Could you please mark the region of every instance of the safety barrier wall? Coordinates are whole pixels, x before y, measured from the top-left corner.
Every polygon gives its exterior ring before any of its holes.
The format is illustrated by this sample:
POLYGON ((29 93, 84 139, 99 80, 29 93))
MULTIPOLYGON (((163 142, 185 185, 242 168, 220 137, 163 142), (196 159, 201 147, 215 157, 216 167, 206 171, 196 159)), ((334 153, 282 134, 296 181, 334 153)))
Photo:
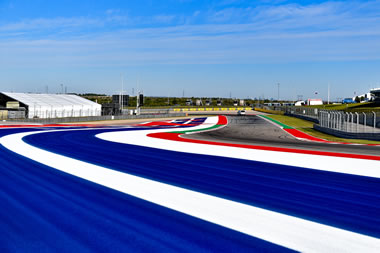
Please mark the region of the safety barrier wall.
POLYGON ((301 119, 313 122, 317 124, 319 123, 319 122, 318 118, 313 117, 311 116, 299 114, 284 113, 284 115, 289 116, 290 116, 301 119))
POLYGON ((280 114, 284 114, 284 115, 296 117, 301 119, 308 120, 313 122, 318 123, 318 115, 319 109, 315 108, 306 107, 298 106, 269 106, 260 104, 255 107, 255 110, 259 111, 263 111, 267 110, 267 112, 271 113, 280 114), (277 112, 282 112, 280 113, 275 113, 277 112))
POLYGON ((206 107, 202 108, 174 108, 173 111, 176 112, 184 112, 201 111, 231 111, 248 110, 252 110, 252 108, 250 107, 220 107, 222 108, 213 107, 207 108, 209 107, 206 107))
POLYGON ((282 111, 277 110, 273 110, 261 108, 255 107, 254 110, 257 111, 267 113, 282 115, 284 115, 284 112, 282 111))
POLYGON ((313 128, 319 131, 327 134, 336 136, 341 138, 352 139, 362 139, 367 140, 380 141, 380 134, 376 132, 374 133, 369 132, 361 133, 348 132, 330 128, 326 127, 323 127, 319 125, 315 124, 313 128))
POLYGON ((51 118, 41 119, 37 118, 31 119, 17 119, 7 120, 10 122, 18 122, 41 123, 45 124, 58 123, 80 122, 97 121, 115 120, 134 119, 147 119, 156 118, 177 117, 181 117, 186 116, 186 113, 171 113, 169 114, 159 114, 131 115, 109 116, 99 116, 81 117, 77 117, 55 118, 51 118))
POLYGON ((0 118, 1 120, 16 119, 21 119, 25 118, 25 111, 9 110, 0 110, 0 118))
POLYGON ((300 106, 273 106, 259 105, 257 106, 263 110, 278 112, 283 112, 285 115, 299 118, 311 121, 326 129, 332 129, 337 130, 342 132, 359 133, 377 133, 380 126, 380 113, 373 112, 369 113, 348 112, 327 110, 315 108, 300 106))

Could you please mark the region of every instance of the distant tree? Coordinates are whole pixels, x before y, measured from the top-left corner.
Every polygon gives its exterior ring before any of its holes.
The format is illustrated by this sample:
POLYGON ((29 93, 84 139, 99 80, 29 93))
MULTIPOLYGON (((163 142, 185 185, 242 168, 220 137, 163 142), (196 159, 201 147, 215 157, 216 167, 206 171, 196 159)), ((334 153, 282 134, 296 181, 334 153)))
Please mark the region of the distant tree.
POLYGON ((360 99, 357 95, 355 98, 355 102, 358 103, 360 103, 360 99))

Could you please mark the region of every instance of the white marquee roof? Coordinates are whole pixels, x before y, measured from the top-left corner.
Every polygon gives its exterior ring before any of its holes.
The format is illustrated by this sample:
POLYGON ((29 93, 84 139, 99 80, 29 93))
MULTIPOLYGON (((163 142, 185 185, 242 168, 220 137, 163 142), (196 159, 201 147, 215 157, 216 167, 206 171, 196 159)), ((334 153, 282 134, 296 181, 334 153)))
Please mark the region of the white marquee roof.
POLYGON ((80 107, 85 106, 83 107, 100 108, 101 105, 81 97, 76 95, 64 94, 46 94, 24 93, 2 92, 5 95, 22 103, 31 107, 42 107, 46 108, 53 107, 80 107))

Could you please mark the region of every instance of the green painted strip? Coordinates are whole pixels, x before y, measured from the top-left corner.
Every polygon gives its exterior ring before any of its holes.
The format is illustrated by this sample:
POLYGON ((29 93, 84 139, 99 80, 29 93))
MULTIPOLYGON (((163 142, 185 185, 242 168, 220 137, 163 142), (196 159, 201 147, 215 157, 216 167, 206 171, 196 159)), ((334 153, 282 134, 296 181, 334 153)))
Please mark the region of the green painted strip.
POLYGON ((174 131, 169 133, 179 133, 183 134, 193 132, 195 132, 209 130, 217 128, 221 126, 224 126, 222 125, 215 125, 207 128, 201 129, 192 130, 184 131, 174 131))
POLYGON ((259 116, 262 117, 263 117, 279 125, 285 129, 293 129, 293 127, 289 126, 278 121, 270 117, 262 115, 259 116))

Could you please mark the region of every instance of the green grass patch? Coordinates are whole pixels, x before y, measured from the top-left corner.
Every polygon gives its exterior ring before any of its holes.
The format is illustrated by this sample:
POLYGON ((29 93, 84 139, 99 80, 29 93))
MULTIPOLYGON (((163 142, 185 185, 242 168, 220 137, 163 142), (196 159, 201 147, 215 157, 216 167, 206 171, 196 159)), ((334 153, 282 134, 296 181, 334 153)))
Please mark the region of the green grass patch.
POLYGON ((380 111, 380 107, 379 103, 373 102, 367 102, 363 103, 343 104, 333 104, 325 105, 307 106, 311 108, 316 108, 328 110, 336 110, 350 112, 364 112, 369 113, 373 111, 380 111))
POLYGON ((268 109, 256 108, 255 106, 254 110, 257 111, 267 113, 278 115, 283 115, 284 113, 283 111, 267 110, 268 109))
POLYGON ((380 142, 376 141, 363 140, 353 139, 346 139, 337 137, 323 133, 320 132, 314 129, 313 128, 313 122, 308 121, 288 116, 280 115, 267 115, 266 117, 272 118, 273 119, 284 124, 306 133, 312 136, 330 141, 339 142, 345 142, 363 144, 380 144, 380 142))
POLYGON ((208 130, 215 129, 220 127, 224 125, 215 125, 210 127, 202 129, 189 130, 179 131, 174 131, 170 133, 182 133, 182 134, 186 133, 197 132, 208 130))
POLYGON ((263 117, 267 119, 272 121, 281 126, 285 129, 289 129, 294 128, 281 122, 277 120, 272 118, 273 117, 262 115, 260 116, 263 117))

